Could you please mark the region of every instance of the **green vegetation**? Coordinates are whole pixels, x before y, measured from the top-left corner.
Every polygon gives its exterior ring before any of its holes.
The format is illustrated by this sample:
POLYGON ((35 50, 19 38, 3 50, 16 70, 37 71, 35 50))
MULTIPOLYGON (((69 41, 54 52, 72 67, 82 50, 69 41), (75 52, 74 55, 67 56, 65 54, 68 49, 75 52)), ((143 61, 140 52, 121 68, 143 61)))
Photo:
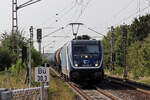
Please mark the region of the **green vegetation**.
POLYGON ((115 69, 112 73, 110 70, 110 44, 109 40, 110 36, 110 32, 108 32, 107 38, 105 38, 102 40, 104 49, 104 66, 106 70, 106 72, 111 74, 120 76, 121 75, 123 76, 123 55, 123 34, 122 29, 124 26, 127 30, 127 67, 129 75, 128 79, 140 79, 144 77, 150 77, 150 15, 144 15, 146 16, 139 17, 139 18, 134 20, 131 25, 124 25, 118 26, 115 28, 114 37, 114 44, 115 58, 115 62, 114 67, 115 65, 115 69))
MULTIPOLYGON (((2 41, 0 45, 0 83, 0 88, 16 89, 21 88, 28 88, 28 84, 24 84, 26 71, 28 60, 28 55, 27 56, 27 62, 23 62, 21 58, 21 57, 18 56, 23 54, 19 51, 18 52, 14 51, 12 44, 12 40, 14 39, 12 34, 10 35, 9 35, 6 33, 1 36, 2 37, 2 41)), ((71 89, 61 80, 53 73, 51 72, 50 86, 49 93, 49 99, 52 100, 75 100, 77 96, 73 93, 71 89)), ((46 62, 46 59, 42 59, 42 55, 32 46, 31 50, 32 58, 31 57, 32 68, 42 64, 44 62, 46 62)), ((18 40, 17 40, 19 45, 17 46, 17 50, 22 49, 23 45, 27 46, 27 54, 29 53, 28 42, 26 42, 24 37, 21 35, 19 35, 18 40)), ((32 71, 32 83, 31 81, 32 86, 40 86, 40 83, 36 83, 33 79, 34 79, 34 68, 32 71)), ((20 32, 19 34, 21 34, 20 32)))
MULTIPOLYGON (((0 44, 0 78, 1 76, 0 83, 0 87, 15 88, 29 87, 28 86, 27 84, 24 84, 26 69, 27 69, 28 61, 29 58, 28 57, 29 51, 28 44, 28 38, 27 40, 24 36, 23 38, 23 31, 19 31, 17 35, 14 33, 15 34, 10 33, 6 33, 6 32, 1 35, 1 40, 2 40, 0 44), (23 62, 22 59, 21 54, 22 56, 22 51, 21 51, 23 46, 26 46, 27 48, 27 58, 26 62, 23 62), (17 46, 13 46, 15 45, 12 43, 17 43, 17 46), (9 86, 11 87, 6 87, 9 86)), ((37 66, 42 64, 43 61, 41 53, 39 53, 32 45, 31 50, 31 59, 32 67, 37 67, 37 66)), ((33 81, 32 84, 32 86, 34 86, 38 84, 33 81)))
POLYGON ((51 73, 50 79, 50 83, 49 96, 49 100, 76 100, 77 96, 77 95, 74 94, 70 88, 68 88, 68 86, 57 76, 51 71, 50 73, 51 73))
POLYGON ((5 70, 6 71, 1 71, 0 74, 0 78, 1 76, 0 81, 0 88, 17 89, 20 88, 27 88, 28 86, 28 84, 24 84, 25 74, 25 69, 20 70, 20 73, 17 73, 17 71, 14 65, 11 66, 13 67, 9 68, 11 69, 7 71, 5 70))
MULTIPOLYGON (((49 100, 75 100, 79 97, 74 93, 73 93, 71 89, 57 76, 51 71, 50 74, 50 81, 49 85, 50 87, 48 91, 49 100)), ((21 69, 19 74, 18 74, 16 69, 14 65, 10 68, 8 75, 7 71, 0 72, 0 88, 17 89, 24 88, 28 88, 28 84, 24 84, 25 75, 25 71, 26 72, 24 68, 22 70, 21 69)), ((32 85, 33 87, 38 86, 40 86, 40 83, 35 83, 37 82, 32 81, 32 85)), ((34 72, 32 69, 32 79, 35 79, 33 78, 34 76, 34 72)))
MULTIPOLYGON (((17 65, 14 67, 18 68, 18 66, 24 66, 24 67, 28 65, 24 65, 27 63, 24 64, 20 58, 22 58, 18 55, 22 55, 22 52, 21 51, 23 46, 26 46, 27 48, 27 62, 28 60, 28 53, 29 55, 28 51, 29 52, 28 48, 29 50, 28 45, 28 41, 25 40, 27 40, 24 36, 23 38, 23 34, 22 36, 23 32, 18 32, 19 36, 18 34, 17 37, 14 39, 15 34, 10 33, 10 35, 7 34, 9 33, 4 32, 6 33, 3 33, 1 37, 2 39, 0 46, 0 71, 4 71, 5 68, 9 68, 8 69, 13 65, 17 65), (12 43, 16 42, 18 44, 17 47, 12 45, 15 45, 12 43)), ((35 67, 42 64, 42 57, 41 53, 39 53, 33 46, 31 47, 32 57, 31 55, 32 59, 32 67, 35 67)))
MULTIPOLYGON (((146 15, 135 19, 134 20, 130 25, 122 25, 115 27, 114 36, 114 42, 115 60, 115 64, 114 62, 115 69, 114 71, 110 71, 110 32, 108 32, 107 37, 102 39, 104 51, 104 62, 105 72, 111 75, 122 77, 123 77, 124 68, 123 61, 124 61, 123 56, 124 56, 123 51, 123 34, 122 29, 124 26, 127 30, 127 61, 128 79, 133 79, 140 82, 144 82, 150 84, 150 15, 146 15)), ((19 55, 21 55, 20 49, 22 49, 23 45, 27 46, 27 52, 29 52, 28 47, 28 41, 29 40, 24 37, 23 36, 23 32, 19 32, 19 34, 16 39, 18 45, 19 46, 15 47, 18 50, 14 50, 14 47, 12 44, 14 41, 14 35, 6 33, 5 33, 1 36, 0 53, 0 87, 7 88, 19 88, 28 87, 28 85, 24 83, 25 75, 26 71, 27 63, 23 62, 19 55)), ((49 95, 50 100, 74 100, 77 96, 73 93, 72 93, 71 89, 68 89, 68 86, 58 78, 55 74, 51 72, 49 95)), ((32 46, 31 50, 32 54, 32 67, 35 67, 42 64, 42 62, 46 62, 42 59, 42 55, 32 46)), ((32 80, 32 85, 36 86, 40 85, 32 80)), ((28 55, 27 57, 27 62, 28 60, 28 55)))
POLYGON ((4 47, 0 46, 0 71, 6 70, 5 69, 6 67, 11 66, 12 62, 13 53, 12 55, 10 51, 7 47, 4 47))

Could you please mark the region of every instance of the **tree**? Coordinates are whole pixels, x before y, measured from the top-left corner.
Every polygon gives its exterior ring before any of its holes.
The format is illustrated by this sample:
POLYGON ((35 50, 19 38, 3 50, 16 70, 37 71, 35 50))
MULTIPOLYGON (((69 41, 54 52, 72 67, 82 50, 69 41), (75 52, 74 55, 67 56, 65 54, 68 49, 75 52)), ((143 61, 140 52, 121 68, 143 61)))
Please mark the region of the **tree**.
POLYGON ((150 32, 149 28, 150 30, 150 15, 146 15, 146 16, 139 17, 139 19, 136 18, 130 26, 130 31, 134 34, 131 35, 133 43, 135 41, 139 41, 137 40, 141 41, 145 38, 147 37, 150 32))
POLYGON ((32 60, 32 65, 33 67, 37 67, 38 65, 42 65, 42 57, 41 53, 37 51, 34 47, 32 47, 31 52, 32 56, 31 54, 32 60))
POLYGON ((13 58, 12 60, 13 56, 13 55, 8 48, 1 46, 0 47, 0 71, 3 71, 6 67, 9 68, 10 67, 12 62, 13 62, 13 58))

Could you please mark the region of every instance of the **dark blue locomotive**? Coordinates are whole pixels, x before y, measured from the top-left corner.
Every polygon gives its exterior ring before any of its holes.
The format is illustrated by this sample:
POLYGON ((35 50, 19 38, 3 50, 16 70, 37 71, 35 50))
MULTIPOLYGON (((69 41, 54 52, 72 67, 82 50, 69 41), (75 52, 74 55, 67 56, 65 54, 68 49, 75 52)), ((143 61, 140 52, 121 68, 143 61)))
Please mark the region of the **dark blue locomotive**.
POLYGON ((64 75, 70 80, 102 80, 104 76, 103 65, 103 52, 102 45, 101 41, 95 40, 72 40, 66 44, 61 48, 56 51, 54 55, 53 53, 53 57, 50 57, 49 61, 53 62, 53 65, 56 65, 55 68, 58 72, 64 75))

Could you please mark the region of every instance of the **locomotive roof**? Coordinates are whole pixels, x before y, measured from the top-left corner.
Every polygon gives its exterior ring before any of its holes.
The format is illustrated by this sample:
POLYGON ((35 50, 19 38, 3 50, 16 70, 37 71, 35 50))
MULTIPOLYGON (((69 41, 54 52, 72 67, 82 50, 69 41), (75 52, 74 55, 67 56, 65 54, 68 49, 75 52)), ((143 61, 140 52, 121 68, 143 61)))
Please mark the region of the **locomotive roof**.
POLYGON ((72 44, 99 44, 100 42, 100 40, 72 40, 72 44))

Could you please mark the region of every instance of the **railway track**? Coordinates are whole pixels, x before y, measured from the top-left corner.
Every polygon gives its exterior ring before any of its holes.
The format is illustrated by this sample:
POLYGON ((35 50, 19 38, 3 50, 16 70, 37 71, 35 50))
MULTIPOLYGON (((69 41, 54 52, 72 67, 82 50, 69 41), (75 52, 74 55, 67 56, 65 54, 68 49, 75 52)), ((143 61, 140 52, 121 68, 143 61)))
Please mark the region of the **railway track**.
POLYGON ((78 94, 82 96, 84 99, 85 100, 121 100, 121 99, 111 94, 110 93, 103 90, 98 87, 94 86, 83 86, 83 87, 74 83, 70 82, 68 82, 66 83, 70 85, 68 86, 71 86, 77 93, 78 91, 78 94))
MULTIPOLYGON (((90 84, 84 85, 78 84, 71 82, 66 81, 66 85, 67 83, 74 91, 81 96, 81 100, 150 100, 150 95, 149 91, 150 92, 148 87, 142 88, 142 85, 141 87, 137 85, 132 84, 124 81, 111 78, 110 79, 108 78, 104 78, 106 79, 102 82, 95 85, 88 85, 90 84)), ((62 75, 59 75, 56 71, 52 69, 56 74, 56 75, 60 77, 62 75)), ((78 100, 80 100, 79 98, 78 100)))
MULTIPOLYGON (((89 85, 88 89, 87 86, 83 86, 82 88, 82 85, 79 85, 75 83, 66 81, 66 84, 71 87, 75 92, 76 90, 76 93, 80 95, 82 99, 87 100, 122 100, 117 97, 105 91, 104 91, 101 89, 97 87, 92 85, 93 86, 89 85)), ((57 76, 60 77, 62 76, 55 71, 55 70, 51 68, 51 70, 55 73, 56 73, 57 76)))
POLYGON ((120 78, 117 78, 105 75, 105 80, 109 81, 110 82, 115 84, 119 84, 124 86, 132 88, 140 92, 150 95, 150 86, 146 84, 136 82, 129 80, 124 80, 120 78))

